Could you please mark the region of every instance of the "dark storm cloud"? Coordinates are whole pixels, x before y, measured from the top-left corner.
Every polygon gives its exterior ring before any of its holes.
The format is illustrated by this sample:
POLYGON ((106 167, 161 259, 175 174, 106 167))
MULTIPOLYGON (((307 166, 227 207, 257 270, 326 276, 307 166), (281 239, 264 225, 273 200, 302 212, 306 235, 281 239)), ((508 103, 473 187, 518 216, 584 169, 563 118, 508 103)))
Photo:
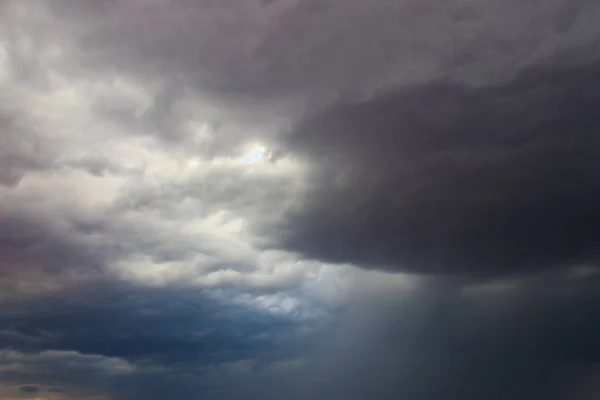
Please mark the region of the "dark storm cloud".
POLYGON ((60 293, 8 302, 0 309, 0 323, 3 333, 3 345, 20 351, 37 352, 48 349, 79 352, 83 354, 97 354, 108 357, 116 357, 132 361, 146 360, 165 364, 192 363, 197 366, 248 359, 283 355, 276 352, 278 344, 268 338, 293 333, 301 328, 301 322, 290 319, 286 316, 275 316, 265 311, 252 310, 241 305, 230 304, 213 299, 206 293, 190 289, 146 289, 116 282, 97 280, 60 293))
POLYGON ((600 347, 598 268, 567 266, 572 261, 596 261, 600 218, 600 141, 598 137, 600 94, 598 5, 586 0, 371 0, 170 0, 58 0, 50 2, 11 1, 0 5, 0 161, 0 397, 24 397, 21 387, 37 387, 38 394, 64 391, 62 398, 152 399, 258 399, 557 400, 598 398, 600 347), (275 247, 294 250, 310 258, 399 271, 477 275, 509 272, 507 280, 472 281, 455 277, 421 278, 329 266, 253 247, 272 237, 275 247), (245 144, 261 146, 280 155, 279 163, 244 164, 245 144), (306 109, 312 115, 288 137, 278 137, 306 109), (310 171, 307 198, 294 198, 304 185, 304 166, 310 171), (297 205, 274 230, 269 230, 288 204, 297 205), (381 278, 391 287, 367 282, 381 278), (339 328, 331 339, 331 321, 339 328))
POLYGON ((413 87, 357 104, 338 105, 306 121, 291 135, 289 147, 314 163, 312 188, 297 210, 287 216, 283 246, 317 259, 419 273, 462 273, 476 275, 546 267, 575 261, 596 260, 600 241, 600 214, 597 205, 600 200, 600 118, 597 113, 600 102, 600 67, 596 64, 576 67, 547 66, 529 69, 510 82, 498 86, 474 88, 443 81, 413 87))
MULTIPOLYGON (((376 0, 366 3, 360 0, 331 0, 231 1, 226 4, 210 1, 190 1, 186 0, 141 2, 131 1, 101 2, 85 0, 75 7, 68 1, 53 1, 48 7, 78 35, 85 50, 78 54, 78 61, 100 69, 108 65, 140 75, 167 77, 217 97, 224 95, 230 100, 239 96, 260 102, 264 97, 309 94, 318 104, 353 94, 369 93, 374 89, 419 81, 426 81, 445 74, 451 74, 472 82, 485 82, 509 77, 523 66, 570 47, 591 43, 599 37, 591 19, 597 16, 598 6, 587 0, 552 0, 531 2, 482 0, 478 1, 402 0, 376 0), (143 29, 147 22, 158 29, 143 29)), ((593 59, 595 54, 579 53, 576 58, 593 59)))
POLYGON ((150 394, 159 398, 188 395, 209 396, 215 398, 231 391, 228 387, 234 379, 241 390, 258 390, 269 376, 260 374, 262 370, 279 361, 298 357, 312 347, 323 331, 300 335, 296 334, 312 324, 308 321, 300 321, 232 303, 198 290, 175 288, 145 288, 113 281, 97 281, 57 293, 3 303, 0 309, 0 368, 3 372, 0 382, 0 394, 4 385, 20 381, 35 382, 43 386, 45 382, 55 382, 74 395, 104 394, 115 398, 145 398, 150 394))
MULTIPOLYGON (((271 354, 276 357, 255 364, 235 361, 207 371, 201 367, 227 357, 227 346, 208 337, 200 338, 212 350, 225 356, 216 359, 185 341, 196 358, 177 356, 176 344, 182 342, 182 333, 196 331, 200 320, 213 325, 219 334, 228 337, 228 329, 241 333, 251 315, 230 313, 227 308, 215 307, 214 313, 230 315, 230 323, 214 323, 210 304, 180 319, 164 316, 162 311, 179 314, 183 303, 194 303, 198 293, 159 295, 154 291, 137 293, 137 312, 125 311, 128 316, 123 319, 112 301, 94 299, 89 303, 107 305, 114 318, 111 328, 101 328, 109 321, 99 317, 99 323, 91 323, 90 332, 78 327, 72 335, 65 329, 63 341, 76 339, 75 334, 92 338, 92 329, 98 329, 98 337, 108 341, 106 348, 94 347, 96 352, 105 352, 129 332, 145 342, 144 329, 173 343, 164 349, 157 340, 147 347, 148 357, 125 352, 123 357, 86 355, 76 351, 36 352, 31 348, 23 353, 0 353, 4 381, 59 382, 73 394, 103 394, 115 399, 186 396, 220 399, 332 399, 361 400, 374 397, 384 400, 401 398, 427 400, 446 398, 450 400, 493 399, 541 400, 594 399, 597 394, 600 353, 596 338, 600 335, 600 326, 594 317, 599 312, 598 275, 583 267, 577 274, 558 271, 486 285, 468 287, 435 281, 407 292, 396 287, 391 293, 379 288, 376 295, 369 289, 356 296, 338 321, 334 336, 321 336, 315 352, 296 348, 296 353, 280 349, 271 354), (270 361, 299 355, 313 359, 300 369, 283 371, 271 378, 244 371, 259 371, 270 361), (6 368, 17 363, 26 366, 24 370, 6 368), (152 299, 146 302, 138 300, 146 296, 152 299), (157 350, 167 357, 156 357, 157 350)), ((237 336, 234 355, 265 357, 264 348, 252 344, 252 352, 244 352, 245 334, 237 336)), ((90 324, 90 320, 64 303, 53 301, 78 325, 90 324)), ((47 315, 48 306, 36 313, 31 306, 22 316, 47 315)), ((265 331, 273 329, 273 320, 259 318, 265 331)), ((98 315, 88 303, 89 314, 98 315)), ((51 311, 49 317, 56 318, 57 313, 51 311)), ((120 308, 129 309, 122 300, 120 308)), ((35 326, 49 326, 38 321, 35 326)), ((80 348, 76 340, 73 347, 80 348)))

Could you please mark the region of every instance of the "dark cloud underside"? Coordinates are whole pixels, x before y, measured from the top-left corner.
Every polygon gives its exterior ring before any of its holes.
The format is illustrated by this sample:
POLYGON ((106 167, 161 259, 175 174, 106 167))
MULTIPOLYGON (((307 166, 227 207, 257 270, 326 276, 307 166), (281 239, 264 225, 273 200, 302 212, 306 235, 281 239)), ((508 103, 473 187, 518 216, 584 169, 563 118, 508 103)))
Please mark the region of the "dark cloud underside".
POLYGON ((218 304, 204 293, 193 290, 147 289, 110 281, 97 281, 58 295, 49 295, 26 300, 19 300, 0 309, 0 322, 3 346, 23 352, 39 352, 49 349, 67 351, 77 351, 83 354, 99 354, 109 357, 119 357, 130 361, 143 360, 173 364, 193 362, 197 366, 257 358, 272 351, 277 347, 273 338, 286 335, 298 328, 298 323, 264 313, 249 310, 237 305, 218 304))
POLYGON ((361 103, 336 106, 304 122, 290 137, 290 149, 316 162, 311 190, 299 209, 290 213, 285 223, 283 246, 319 259, 408 272, 484 274, 517 271, 597 258, 600 235, 600 213, 597 206, 600 200, 600 118, 597 112, 600 102, 600 70, 597 64, 578 67, 548 66, 527 70, 505 85, 481 88, 474 88, 443 81, 406 89, 361 103))

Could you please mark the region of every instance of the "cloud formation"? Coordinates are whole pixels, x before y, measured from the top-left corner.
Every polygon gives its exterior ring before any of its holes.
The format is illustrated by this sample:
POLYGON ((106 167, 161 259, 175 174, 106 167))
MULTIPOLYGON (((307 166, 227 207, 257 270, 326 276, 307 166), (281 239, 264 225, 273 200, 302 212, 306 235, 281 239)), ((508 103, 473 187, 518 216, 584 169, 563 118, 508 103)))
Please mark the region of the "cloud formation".
POLYGON ((0 400, 43 397, 96 400, 197 398, 210 399, 482 399, 594 399, 598 397, 598 274, 597 261, 599 173, 597 131, 599 6, 586 0, 504 1, 364 0, 127 0, 0 1, 0 400))
POLYGON ((526 70, 513 80, 499 86, 475 88, 444 81, 417 86, 361 103, 336 106, 306 121, 292 134, 290 147, 316 162, 312 186, 306 199, 288 217, 285 245, 317 259, 420 273, 460 273, 478 275, 552 267, 562 264, 597 260, 600 216, 595 205, 600 198, 600 164, 596 156, 600 148, 597 132, 600 122, 595 112, 599 104, 598 69, 596 65, 569 67, 552 65, 526 70))

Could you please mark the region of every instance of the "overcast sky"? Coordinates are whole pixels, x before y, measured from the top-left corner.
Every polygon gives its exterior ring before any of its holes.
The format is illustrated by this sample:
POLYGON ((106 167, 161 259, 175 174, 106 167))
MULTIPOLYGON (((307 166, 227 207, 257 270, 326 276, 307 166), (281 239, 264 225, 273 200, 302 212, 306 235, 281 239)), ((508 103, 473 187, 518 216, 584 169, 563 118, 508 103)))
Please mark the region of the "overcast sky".
POLYGON ((600 5, 584 0, 0 0, 0 400, 272 399, 395 400, 590 400, 600 398, 600 67, 600 5))

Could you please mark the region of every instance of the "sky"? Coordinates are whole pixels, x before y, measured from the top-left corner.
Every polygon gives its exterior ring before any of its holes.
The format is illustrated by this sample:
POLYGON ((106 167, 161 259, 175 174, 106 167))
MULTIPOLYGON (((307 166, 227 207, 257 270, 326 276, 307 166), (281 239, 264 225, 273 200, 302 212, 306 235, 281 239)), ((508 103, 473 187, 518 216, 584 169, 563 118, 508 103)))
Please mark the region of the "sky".
POLYGON ((590 400, 600 398, 600 114, 600 5, 587 0, 6 0, 0 2, 0 400, 272 399, 409 400, 590 400))

